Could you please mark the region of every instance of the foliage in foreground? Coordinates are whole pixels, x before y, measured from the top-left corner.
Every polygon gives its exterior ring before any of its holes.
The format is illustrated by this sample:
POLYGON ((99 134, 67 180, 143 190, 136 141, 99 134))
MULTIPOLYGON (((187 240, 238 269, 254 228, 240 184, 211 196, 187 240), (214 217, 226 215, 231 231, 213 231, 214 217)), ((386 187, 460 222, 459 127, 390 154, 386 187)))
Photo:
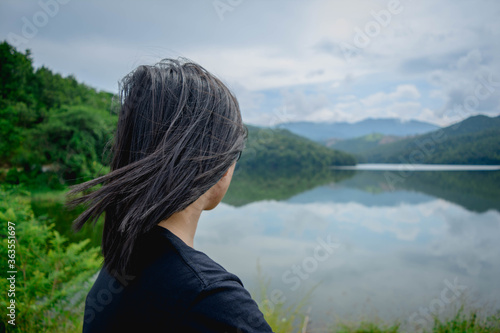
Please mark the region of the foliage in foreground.
POLYGON ((305 329, 307 329, 309 318, 309 310, 305 312, 305 308, 308 303, 310 297, 315 288, 310 289, 299 301, 292 304, 286 301, 286 297, 281 290, 274 289, 270 290, 271 279, 264 276, 258 262, 257 267, 258 286, 259 308, 263 314, 265 319, 274 331, 278 333, 284 333, 301 332, 305 329))
POLYGON ((473 311, 469 314, 464 314, 462 307, 452 319, 446 321, 442 321, 436 318, 432 332, 435 333, 460 333, 464 332, 471 333, 496 333, 500 332, 500 311, 496 315, 492 315, 485 318, 479 318, 477 311, 473 311))
POLYGON ((435 317, 433 325, 428 328, 417 327, 410 329, 406 326, 396 322, 391 324, 384 323, 380 324, 376 323, 363 321, 358 323, 341 324, 336 327, 331 329, 330 332, 335 333, 389 333, 408 332, 431 333, 500 333, 500 311, 495 315, 488 316, 480 318, 479 313, 485 310, 472 310, 466 314, 464 311, 464 306, 461 306, 453 317, 446 319, 442 319, 435 317))
MULTIPOLYGON (((84 301, 86 294, 90 288, 89 279, 100 268, 100 261, 98 255, 98 248, 87 248, 88 240, 67 244, 66 239, 53 229, 53 225, 35 219, 29 204, 29 193, 13 189, 7 190, 0 188, 0 194, 1 252, 6 258, 8 249, 7 228, 8 221, 14 222, 16 239, 15 246, 15 271, 17 269, 15 289, 15 298, 0 297, 0 308, 5 309, 10 303, 10 299, 15 299, 15 327, 7 323, 10 318, 3 315, 1 323, 6 327, 7 332, 74 332, 81 331, 84 301)), ((0 289, 4 291, 8 290, 8 279, 0 279, 0 289)), ((5 259, 2 263, 2 271, 6 272, 10 270, 5 259)))
POLYGON ((309 314, 310 308, 306 311, 310 297, 315 288, 310 289, 307 294, 294 304, 288 305, 286 301, 286 297, 275 290, 269 292, 270 279, 263 276, 259 265, 257 265, 259 291, 256 292, 260 297, 259 307, 274 332, 279 333, 327 332, 334 333, 392 333, 407 332, 430 333, 500 333, 500 311, 495 315, 484 316, 485 309, 464 311, 464 305, 456 310, 456 314, 445 319, 435 317, 432 326, 426 328, 418 327, 409 327, 398 322, 388 323, 377 321, 369 321, 363 320, 346 322, 342 321, 333 325, 326 323, 326 327, 319 327, 309 322, 309 314))
POLYGON ((339 328, 334 330, 333 332, 338 333, 395 333, 399 332, 399 323, 391 326, 383 325, 379 325, 374 323, 366 322, 360 322, 362 323, 351 325, 343 325, 339 328))

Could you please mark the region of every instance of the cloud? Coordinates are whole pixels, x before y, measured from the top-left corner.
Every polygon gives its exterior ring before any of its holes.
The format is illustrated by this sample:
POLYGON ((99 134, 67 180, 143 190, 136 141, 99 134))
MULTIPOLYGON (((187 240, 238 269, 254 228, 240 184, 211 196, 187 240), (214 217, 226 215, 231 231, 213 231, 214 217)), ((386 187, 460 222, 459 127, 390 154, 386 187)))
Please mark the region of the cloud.
POLYGON ((456 68, 460 70, 468 70, 477 68, 481 63, 482 61, 482 54, 478 49, 474 49, 467 53, 466 55, 459 58, 456 63, 456 68))
MULTIPOLYGON (((269 123, 276 109, 294 109, 295 120, 334 121, 354 121, 370 117, 407 117, 408 113, 399 103, 420 102, 420 112, 413 103, 411 117, 444 124, 455 119, 450 112, 454 105, 473 93, 479 77, 492 73, 500 73, 500 43, 500 24, 497 19, 500 3, 495 1, 472 2, 447 0, 437 3, 431 0, 415 1, 400 0, 402 11, 391 16, 389 23, 381 26, 377 34, 371 34, 369 44, 356 50, 356 56, 348 62, 340 45, 354 45, 356 34, 377 23, 376 15, 388 9, 388 3, 365 0, 346 2, 321 0, 313 1, 266 1, 262 0, 235 2, 221 20, 211 1, 155 1, 127 2, 90 0, 84 2, 72 1, 60 7, 58 13, 21 49, 30 48, 37 66, 44 65, 65 75, 72 74, 89 85, 114 92, 118 80, 140 63, 153 63, 161 58, 183 56, 198 62, 227 82, 237 86, 245 111, 252 122, 269 123), (357 96, 347 106, 342 96, 357 96)), ((29 18, 42 9, 37 2, 30 3, 7 0, 0 4, 0 39, 5 39, 9 32, 22 33, 23 17, 29 18)), ((496 91, 470 113, 499 114, 500 94, 496 91)))
POLYGON ((415 86, 410 84, 400 85, 396 87, 395 91, 389 93, 379 92, 366 97, 361 99, 361 103, 366 106, 370 106, 379 105, 388 102, 393 102, 397 101, 401 99, 416 99, 420 98, 421 94, 415 86))
POLYGON ((329 105, 329 100, 326 94, 317 93, 308 94, 302 90, 295 89, 291 90, 286 90, 282 91, 283 102, 289 112, 294 115, 298 117, 301 115, 307 115, 322 109, 329 105))
POLYGON ((500 108, 500 77, 495 73, 499 73, 500 65, 488 57, 486 50, 482 52, 478 49, 475 49, 463 54, 454 62, 450 63, 448 70, 436 70, 431 73, 430 80, 434 85, 440 87, 434 94, 440 93, 445 103, 437 110, 437 114, 444 118, 454 121, 458 121, 470 116, 478 114, 497 115, 500 108))

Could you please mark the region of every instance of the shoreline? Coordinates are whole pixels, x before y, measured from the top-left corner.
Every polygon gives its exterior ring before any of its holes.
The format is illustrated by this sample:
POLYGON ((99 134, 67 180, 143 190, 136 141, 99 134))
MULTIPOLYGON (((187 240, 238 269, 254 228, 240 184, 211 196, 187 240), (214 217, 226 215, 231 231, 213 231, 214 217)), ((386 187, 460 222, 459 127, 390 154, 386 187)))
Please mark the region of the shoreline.
POLYGON ((377 163, 360 163, 360 164, 349 166, 331 166, 330 168, 334 170, 349 170, 372 171, 500 171, 500 165, 472 165, 450 164, 399 164, 377 163))

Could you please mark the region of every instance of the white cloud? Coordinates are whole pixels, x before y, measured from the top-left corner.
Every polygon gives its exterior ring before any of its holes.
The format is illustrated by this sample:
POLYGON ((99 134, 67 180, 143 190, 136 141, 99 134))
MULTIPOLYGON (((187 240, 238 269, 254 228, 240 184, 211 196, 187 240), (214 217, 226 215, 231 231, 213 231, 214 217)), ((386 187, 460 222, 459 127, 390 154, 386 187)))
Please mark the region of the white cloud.
POLYGON ((401 99, 418 99, 421 95, 416 86, 409 84, 404 85, 398 85, 394 92, 389 93, 379 92, 371 95, 362 99, 361 98, 361 103, 366 106, 373 106, 381 104, 388 102, 395 102, 401 99))
POLYGON ((473 49, 475 50, 472 50, 464 56, 460 57, 457 61, 456 66, 459 70, 474 69, 478 66, 479 66, 482 61, 482 56, 481 52, 477 49, 473 49))
MULTIPOLYGON (((390 22, 371 35, 368 45, 357 50, 357 56, 348 62, 339 48, 340 42, 353 45, 357 32, 377 23, 374 14, 388 9, 388 1, 359 0, 347 2, 321 0, 309 1, 245 1, 237 5, 220 20, 210 1, 126 2, 89 0, 85 2, 71 2, 59 8, 59 12, 24 47, 31 48, 36 65, 44 64, 55 71, 65 74, 75 74, 77 78, 97 88, 116 91, 116 82, 141 62, 151 63, 161 58, 183 56, 193 59, 231 84, 238 87, 243 106, 252 121, 269 122, 273 117, 273 108, 286 106, 291 110, 290 99, 284 94, 282 103, 268 100, 269 94, 261 93, 266 90, 305 92, 298 100, 296 120, 341 121, 354 121, 368 117, 407 117, 409 110, 384 103, 418 101, 421 105, 420 111, 411 110, 411 118, 444 123, 453 118, 447 110, 473 92, 478 76, 500 72, 500 59, 496 56, 500 51, 500 25, 497 19, 500 3, 496 1, 469 2, 443 1, 400 1, 403 10, 390 16, 390 22), (341 96, 357 96, 347 107, 341 96), (322 94, 327 96, 327 102, 315 104, 322 94), (300 104, 302 100, 313 105, 300 104)), ((39 4, 7 0, 2 2, 0 13, 0 39, 4 39, 9 32, 22 32, 22 17, 32 17, 40 8, 39 4)), ((477 108, 476 113, 499 114, 500 88, 477 108)))

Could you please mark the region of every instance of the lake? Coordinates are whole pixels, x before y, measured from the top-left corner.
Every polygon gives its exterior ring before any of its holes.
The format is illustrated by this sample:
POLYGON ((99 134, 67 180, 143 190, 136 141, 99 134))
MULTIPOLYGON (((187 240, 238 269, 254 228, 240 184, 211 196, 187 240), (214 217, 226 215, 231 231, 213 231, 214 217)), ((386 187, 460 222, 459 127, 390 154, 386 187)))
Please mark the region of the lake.
MULTIPOLYGON (((281 300, 289 305, 304 298, 308 291, 313 291, 304 310, 309 310, 313 328, 320 332, 325 326, 339 321, 378 320, 402 322, 405 329, 430 324, 434 315, 442 317, 464 304, 492 312, 500 308, 500 171, 411 171, 394 168, 385 170, 337 170, 328 175, 302 176, 296 180, 274 178, 266 179, 258 176, 239 178, 237 171, 223 203, 213 210, 202 214, 195 240, 195 248, 204 252, 227 269, 240 277, 246 287, 257 297, 258 284, 257 271, 259 266, 264 277, 270 281, 267 307, 281 300), (303 182, 305 178, 316 179, 312 183, 303 182)), ((89 229, 81 236, 70 235, 68 216, 58 217, 59 205, 33 200, 33 207, 37 215, 47 214, 58 218, 56 227, 71 237, 92 237, 94 245, 99 243, 99 233, 89 229)))

